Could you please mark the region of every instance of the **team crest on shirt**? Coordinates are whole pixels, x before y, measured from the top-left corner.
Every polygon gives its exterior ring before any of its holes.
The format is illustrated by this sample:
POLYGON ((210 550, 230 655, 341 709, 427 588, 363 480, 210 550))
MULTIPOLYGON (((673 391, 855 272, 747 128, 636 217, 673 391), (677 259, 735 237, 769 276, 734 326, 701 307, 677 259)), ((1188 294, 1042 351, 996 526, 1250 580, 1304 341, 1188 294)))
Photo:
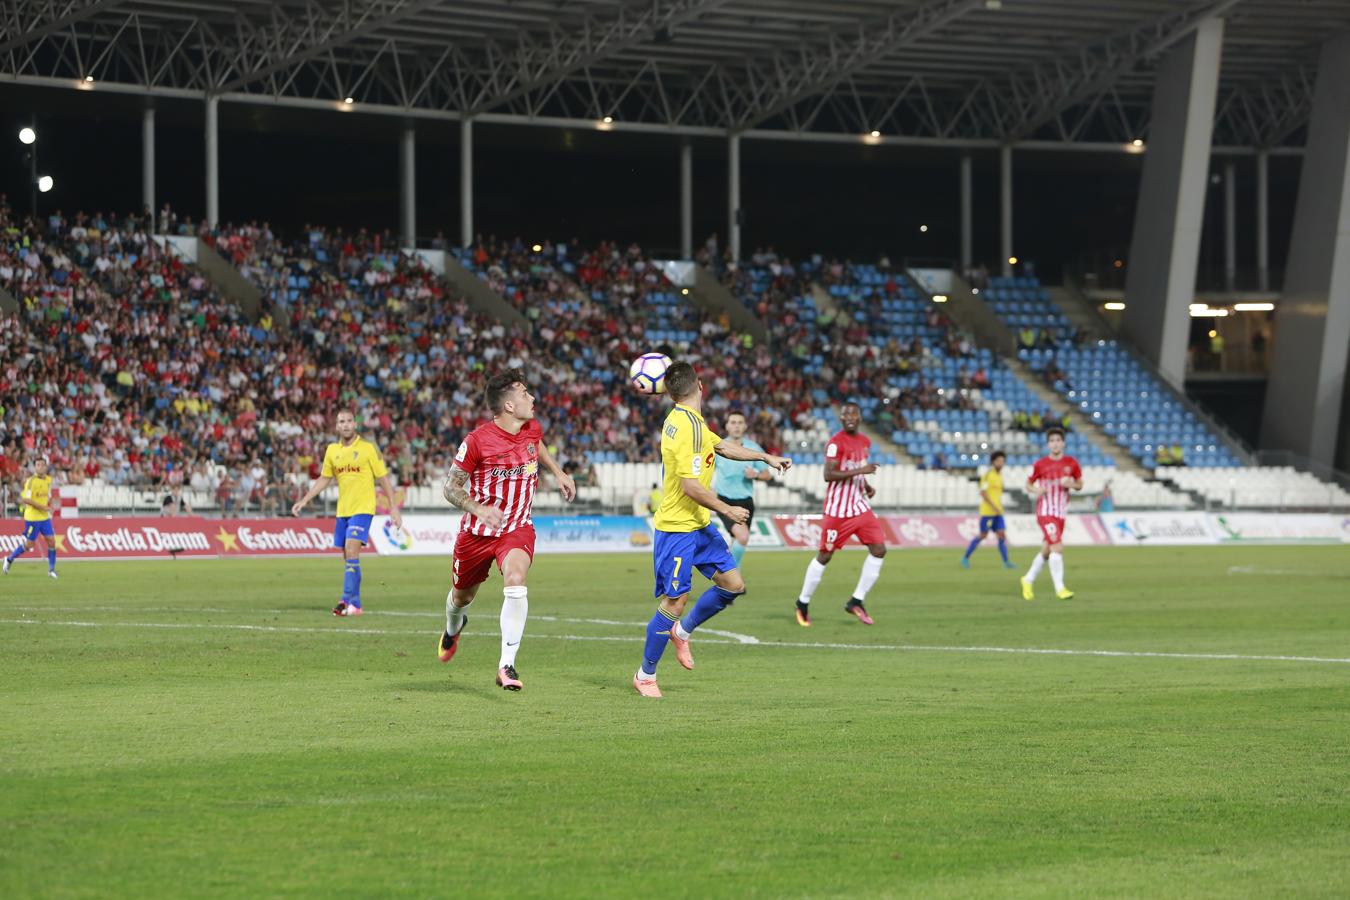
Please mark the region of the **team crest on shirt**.
POLYGON ((536 455, 536 447, 532 444, 527 446, 528 455, 532 457, 536 455))

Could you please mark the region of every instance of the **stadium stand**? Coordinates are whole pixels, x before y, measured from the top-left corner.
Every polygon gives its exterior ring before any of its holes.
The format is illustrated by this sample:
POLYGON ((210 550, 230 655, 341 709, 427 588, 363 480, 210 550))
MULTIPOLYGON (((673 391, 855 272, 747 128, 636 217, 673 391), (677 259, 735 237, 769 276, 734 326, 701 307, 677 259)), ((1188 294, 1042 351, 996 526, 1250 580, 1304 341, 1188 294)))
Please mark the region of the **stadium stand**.
MULTIPOLYGON (((450 448, 481 419, 479 392, 487 371, 505 366, 523 367, 538 388, 540 413, 566 467, 579 478, 585 502, 621 508, 649 488, 659 467, 654 437, 663 407, 633 396, 624 376, 630 358, 653 347, 697 361, 711 374, 709 420, 736 409, 750 413, 752 435, 768 448, 793 454, 798 466, 780 482, 756 487, 765 508, 809 508, 821 501, 823 445, 839 426, 833 404, 857 398, 868 421, 919 463, 909 466, 879 446, 878 505, 897 508, 950 508, 970 505, 973 473, 996 447, 1009 453, 1006 480, 1016 495, 1053 414, 1035 413, 1036 395, 991 349, 977 347, 896 268, 816 259, 797 265, 767 250, 723 271, 725 283, 767 326, 777 353, 700 312, 636 245, 525 244, 488 239, 456 256, 527 318, 529 329, 510 328, 471 309, 421 257, 395 249, 390 234, 307 227, 294 241, 280 239, 262 222, 200 233, 264 293, 262 316, 248 322, 195 267, 155 240, 139 217, 55 214, 42 224, 16 218, 0 206, 0 285, 21 301, 21 315, 0 318, 3 443, 9 456, 47 452, 84 510, 184 508, 246 514, 279 511, 310 484, 334 407, 354 405, 397 472, 410 508, 437 508, 450 448)), ((1108 457, 1071 430, 1069 450, 1083 461, 1088 495, 1110 481, 1118 508, 1189 508, 1198 501, 1227 508, 1297 508, 1350 504, 1346 491, 1291 469, 1245 468, 1131 354, 1108 340, 1084 344, 1033 279, 992 279, 985 301, 1025 342, 1018 354, 1150 468, 1157 446, 1183 445, 1186 465, 1167 469, 1156 482, 1114 469, 1108 457)), ((192 235, 197 227, 165 210, 158 225, 170 233, 192 235)), ((553 492, 540 492, 545 509, 559 502, 553 492)))

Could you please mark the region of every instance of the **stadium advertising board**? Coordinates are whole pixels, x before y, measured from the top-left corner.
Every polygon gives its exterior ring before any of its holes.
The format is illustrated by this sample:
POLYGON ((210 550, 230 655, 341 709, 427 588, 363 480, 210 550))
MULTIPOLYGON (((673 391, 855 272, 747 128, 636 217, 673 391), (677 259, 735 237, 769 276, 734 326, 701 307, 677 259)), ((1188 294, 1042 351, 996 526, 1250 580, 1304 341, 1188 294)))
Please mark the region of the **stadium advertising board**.
POLYGON ((1214 531, 1220 543, 1338 543, 1348 539, 1350 533, 1342 521, 1350 522, 1346 517, 1323 514, 1293 514, 1227 513, 1210 515, 1214 531))
POLYGON ((652 545, 652 529, 647 520, 636 516, 541 516, 533 519, 537 535, 536 552, 600 552, 649 551, 652 545))
MULTIPOLYGON (((886 534, 888 546, 950 548, 965 547, 979 532, 979 517, 972 515, 920 515, 879 515, 886 534)), ((772 518, 782 535, 783 544, 790 548, 814 548, 818 546, 820 534, 820 515, 802 516, 779 515, 772 518)), ((1111 543, 1110 539, 1098 518, 1090 515, 1073 515, 1065 521, 1064 543, 1075 546, 1111 543)), ((1033 515, 1013 515, 1006 518, 1009 541, 1013 546, 1035 546, 1041 543, 1042 535, 1033 515)), ((862 546, 854 540, 847 547, 862 546)))
MULTIPOLYGON (((810 515, 773 515, 773 522, 781 536, 783 545, 790 549, 818 549, 821 537, 821 526, 822 514, 810 515)), ((886 536, 886 545, 891 546, 899 546, 899 540, 885 519, 879 516, 886 536)), ((854 538, 850 538, 844 550, 863 546, 854 538)))
MULTIPOLYGON (((616 552, 646 550, 652 545, 652 531, 646 520, 635 516, 536 516, 533 521, 536 532, 536 553, 561 552, 616 552)), ((404 517, 402 531, 392 528, 386 516, 377 516, 372 525, 372 542, 381 555, 405 556, 424 555, 452 555, 461 517, 456 514, 431 516, 413 515, 404 517)))
POLYGON ((458 532, 461 516, 456 514, 430 516, 422 515, 411 515, 403 517, 403 526, 401 530, 393 528, 387 516, 378 514, 371 524, 371 542, 380 555, 399 556, 424 556, 451 555, 458 532))
POLYGON ((1113 544, 1129 546, 1146 545, 1201 545, 1219 543, 1219 535, 1212 526, 1209 515, 1202 513, 1172 512, 1129 512, 1101 514, 1101 521, 1108 533, 1113 544))
MULTIPOLYGON (((198 517, 105 517, 54 521, 54 546, 63 559, 83 559, 153 558, 318 554, 332 550, 333 519, 210 519, 198 517)), ((22 539, 17 533, 0 536, 0 547, 7 553, 22 539)))
MULTIPOLYGON (((773 523, 765 517, 761 516, 753 521, 750 527, 749 541, 748 546, 752 548, 779 548, 783 547, 783 541, 773 523)), ((715 515, 713 521, 719 532, 730 545, 732 538, 715 515)))

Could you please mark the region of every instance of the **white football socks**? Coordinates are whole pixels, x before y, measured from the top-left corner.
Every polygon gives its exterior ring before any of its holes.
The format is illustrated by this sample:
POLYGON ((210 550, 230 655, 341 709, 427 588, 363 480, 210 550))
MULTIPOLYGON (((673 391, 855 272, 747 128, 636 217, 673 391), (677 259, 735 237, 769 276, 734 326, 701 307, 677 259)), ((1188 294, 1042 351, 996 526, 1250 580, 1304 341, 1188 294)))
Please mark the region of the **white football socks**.
POLYGON ((869 554, 863 564, 857 585, 852 596, 859 600, 865 600, 867 594, 877 581, 881 572, 884 558, 869 554))
POLYGON ((1052 552, 1049 556, 1049 567, 1056 592, 1065 590, 1064 581, 1064 561, 1062 553, 1052 552))
POLYGON ((799 601, 804 604, 809 604, 812 596, 819 585, 825 571, 826 567, 813 557, 809 564, 805 576, 799 601))
POLYGON ((1034 557, 1030 568, 1025 577, 1028 582, 1034 582, 1038 576, 1044 564, 1044 557, 1038 552, 1034 557))
POLYGON ((446 604, 446 632, 452 636, 456 635, 463 627, 466 616, 467 607, 456 607, 453 603, 453 591, 447 593, 446 604))
POLYGON ((503 604, 500 618, 502 651, 500 667, 514 666, 518 648, 523 635, 528 611, 527 588, 523 586, 503 588, 503 604))

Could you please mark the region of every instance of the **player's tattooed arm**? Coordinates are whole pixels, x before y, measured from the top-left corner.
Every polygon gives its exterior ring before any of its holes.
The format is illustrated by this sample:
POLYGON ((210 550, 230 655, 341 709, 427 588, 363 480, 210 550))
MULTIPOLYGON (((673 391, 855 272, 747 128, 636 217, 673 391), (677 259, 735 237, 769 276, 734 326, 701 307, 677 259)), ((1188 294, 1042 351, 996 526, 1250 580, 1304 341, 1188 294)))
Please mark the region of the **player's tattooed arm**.
POLYGON ((470 473, 454 465, 443 487, 443 494, 446 500, 453 506, 467 513, 474 514, 478 505, 470 498, 467 488, 470 473))

